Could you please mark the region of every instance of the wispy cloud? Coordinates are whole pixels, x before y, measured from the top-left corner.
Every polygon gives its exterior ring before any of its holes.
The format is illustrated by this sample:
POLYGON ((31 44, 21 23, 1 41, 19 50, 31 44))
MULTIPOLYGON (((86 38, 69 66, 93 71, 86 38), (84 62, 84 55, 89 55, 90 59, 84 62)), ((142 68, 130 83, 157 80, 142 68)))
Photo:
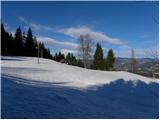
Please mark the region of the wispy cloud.
POLYGON ((38 30, 44 30, 49 31, 53 31, 53 28, 51 27, 46 26, 33 23, 30 23, 30 26, 35 29, 38 30))
POLYGON ((69 53, 72 53, 77 56, 78 52, 78 50, 74 50, 66 49, 61 49, 61 53, 62 53, 66 55, 69 53))
POLYGON ((28 20, 21 16, 17 18, 22 22, 26 24, 28 24, 28 20))
POLYGON ((69 36, 77 39, 80 35, 82 35, 89 34, 92 38, 93 39, 97 41, 107 42, 108 43, 112 44, 123 45, 123 43, 120 39, 112 37, 110 37, 107 35, 101 32, 95 31, 91 29, 90 28, 85 26, 80 26, 82 27, 75 27, 60 29, 58 32, 62 33, 69 36))
POLYGON ((78 44, 70 42, 61 42, 61 41, 48 37, 40 36, 36 38, 38 39, 37 40, 42 42, 47 45, 52 46, 54 46, 60 49, 76 50, 77 50, 78 44))
POLYGON ((26 18, 22 17, 18 17, 19 20, 30 27, 31 27, 36 30, 38 30, 45 31, 43 30, 48 31, 53 31, 55 30, 51 27, 44 25, 42 25, 34 23, 29 22, 26 18))
MULTIPOLYGON (((104 33, 97 31, 95 31, 89 27, 85 26, 75 27, 65 28, 56 30, 53 28, 48 26, 32 23, 28 22, 28 20, 22 17, 19 17, 19 20, 24 23, 27 25, 25 26, 29 26, 35 29, 36 30, 55 32, 57 32, 71 37, 75 39, 76 39, 81 35, 83 35, 90 34, 91 38, 98 42, 107 43, 115 45, 119 45, 118 48, 118 50, 114 50, 116 58, 117 57, 131 57, 131 47, 126 44, 121 40, 118 38, 111 37, 107 35, 104 33)), ((78 52, 77 47, 78 49, 78 44, 71 42, 66 42, 52 38, 44 36, 39 36, 38 35, 37 40, 43 42, 45 45, 52 46, 59 49, 62 53, 66 54, 69 52, 71 52, 75 54, 75 56, 78 52)), ((135 49, 135 53, 136 57, 143 57, 145 56, 144 49, 135 49)), ((107 54, 108 50, 108 48, 104 47, 103 48, 105 55, 107 54)))
POLYGON ((120 45, 124 45, 124 44, 120 39, 112 37, 109 36, 104 33, 97 31, 92 30, 90 27, 84 26, 76 27, 64 28, 56 30, 53 28, 49 26, 37 24, 36 23, 32 23, 28 22, 28 20, 23 17, 19 17, 19 20, 24 23, 36 30, 47 31, 62 33, 63 34, 71 37, 76 39, 81 35, 89 34, 93 40, 100 42, 105 42, 111 44, 120 45))

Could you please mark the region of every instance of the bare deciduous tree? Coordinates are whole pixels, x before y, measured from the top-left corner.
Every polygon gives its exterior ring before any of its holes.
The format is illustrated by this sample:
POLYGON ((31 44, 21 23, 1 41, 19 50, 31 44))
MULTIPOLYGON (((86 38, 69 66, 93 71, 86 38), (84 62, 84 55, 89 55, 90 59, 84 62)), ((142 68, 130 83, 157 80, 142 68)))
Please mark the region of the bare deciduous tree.
POLYGON ((91 57, 91 56, 93 49, 92 50, 93 46, 93 42, 91 36, 88 34, 84 35, 80 35, 78 39, 79 43, 78 49, 80 57, 82 57, 85 69, 86 68, 90 67, 89 66, 89 60, 91 57))
POLYGON ((131 70, 134 74, 135 73, 137 72, 138 64, 135 58, 135 54, 134 49, 132 49, 131 54, 131 70))
MULTIPOLYGON (((154 66, 158 66, 157 67, 159 66, 159 53, 157 49, 146 49, 148 50, 144 50, 144 52, 148 58, 153 58, 153 62, 154 66)), ((155 75, 158 75, 159 77, 159 72, 158 68, 153 67, 151 67, 150 70, 152 73, 153 78, 155 78, 155 75)))
POLYGON ((154 49, 146 49, 148 50, 144 50, 144 52, 148 57, 153 58, 157 61, 159 57, 159 53, 158 50, 154 49))

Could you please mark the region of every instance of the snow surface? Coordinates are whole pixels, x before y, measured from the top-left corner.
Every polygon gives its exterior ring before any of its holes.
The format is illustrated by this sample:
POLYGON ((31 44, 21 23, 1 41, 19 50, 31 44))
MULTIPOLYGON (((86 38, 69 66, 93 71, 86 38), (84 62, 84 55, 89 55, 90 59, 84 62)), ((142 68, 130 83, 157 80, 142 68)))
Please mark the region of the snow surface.
MULTIPOLYGON (((44 59, 40 58, 40 64, 37 63, 37 58, 27 57, 2 57, 2 74, 14 76, 21 78, 24 78, 29 80, 56 83, 56 82, 61 83, 63 83, 58 85, 73 87, 83 89, 90 88, 94 86, 98 86, 106 84, 108 84, 113 81, 120 79, 122 79, 126 81, 128 81, 132 80, 135 86, 138 80, 140 80, 148 84, 152 82, 158 82, 158 80, 153 79, 134 74, 122 71, 103 71, 91 70, 73 66, 60 63, 52 60, 44 59)), ((33 82, 27 81, 33 84, 35 83, 33 82)))
POLYGON ((71 66, 46 59, 40 59, 40 64, 37 63, 37 58, 29 57, 2 57, 1 65, 2 69, 1 83, 2 87, 1 89, 2 95, 2 118, 93 118, 159 118, 159 84, 158 80, 156 80, 138 75, 122 71, 118 72, 113 72, 90 70, 73 66, 71 66))

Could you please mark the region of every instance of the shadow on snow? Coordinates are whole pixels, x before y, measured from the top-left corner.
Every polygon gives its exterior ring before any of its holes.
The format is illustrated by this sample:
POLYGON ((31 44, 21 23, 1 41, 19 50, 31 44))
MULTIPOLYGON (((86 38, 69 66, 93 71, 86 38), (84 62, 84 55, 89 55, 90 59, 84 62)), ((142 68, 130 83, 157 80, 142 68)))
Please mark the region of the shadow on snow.
POLYGON ((96 118, 158 118, 159 116, 158 105, 159 107, 159 84, 155 83, 145 84, 144 82, 140 81, 137 82, 137 85, 134 85, 131 80, 127 82, 122 79, 120 79, 105 85, 99 87, 95 90, 90 89, 88 90, 80 90, 64 87, 57 87, 56 84, 66 84, 64 83, 54 83, 50 85, 46 82, 42 82, 38 85, 20 84, 14 81, 20 81, 24 84, 27 80, 10 76, 2 75, 1 88, 1 92, 2 96, 1 100, 2 118, 42 118, 40 119, 47 118, 91 118, 89 119, 96 118), (47 85, 47 87, 41 86, 40 85, 47 85))

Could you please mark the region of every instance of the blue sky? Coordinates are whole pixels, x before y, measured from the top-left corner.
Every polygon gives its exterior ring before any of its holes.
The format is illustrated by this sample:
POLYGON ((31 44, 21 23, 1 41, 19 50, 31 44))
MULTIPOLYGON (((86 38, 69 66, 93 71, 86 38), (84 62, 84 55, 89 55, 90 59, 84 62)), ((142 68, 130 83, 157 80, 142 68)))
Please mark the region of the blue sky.
POLYGON ((157 2, 112 2, 73 2, 35 2, 31 1, 26 2, 22 2, 1 2, 2 10, 1 12, 2 20, 7 30, 13 33, 18 26, 21 26, 22 30, 26 32, 29 26, 31 27, 35 36, 36 36, 39 41, 43 41, 50 49, 53 54, 56 52, 61 51, 65 53, 70 52, 77 54, 78 39, 77 41, 78 35, 89 33, 93 39, 94 43, 100 42, 104 50, 105 57, 109 48, 113 48, 115 53, 116 57, 131 57, 131 48, 134 48, 136 57, 147 57, 144 51, 147 49, 154 49, 158 48, 158 24, 156 23, 156 19, 158 22, 158 9, 157 2))

